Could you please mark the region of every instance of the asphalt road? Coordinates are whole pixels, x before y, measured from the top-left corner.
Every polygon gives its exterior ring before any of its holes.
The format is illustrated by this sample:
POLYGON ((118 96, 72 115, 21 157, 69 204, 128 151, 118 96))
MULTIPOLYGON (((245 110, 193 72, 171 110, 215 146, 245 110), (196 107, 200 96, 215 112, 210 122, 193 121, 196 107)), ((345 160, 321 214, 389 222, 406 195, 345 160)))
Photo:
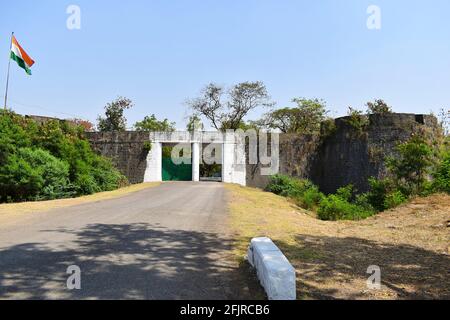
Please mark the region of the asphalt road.
POLYGON ((245 282, 240 279, 239 271, 230 256, 231 239, 228 233, 226 203, 226 190, 221 183, 180 183, 163 184, 118 198, 21 216, 12 224, 0 226, 0 299, 243 299, 250 298, 245 282), (81 290, 68 290, 66 284, 68 276, 67 267, 77 265, 81 271, 81 290))

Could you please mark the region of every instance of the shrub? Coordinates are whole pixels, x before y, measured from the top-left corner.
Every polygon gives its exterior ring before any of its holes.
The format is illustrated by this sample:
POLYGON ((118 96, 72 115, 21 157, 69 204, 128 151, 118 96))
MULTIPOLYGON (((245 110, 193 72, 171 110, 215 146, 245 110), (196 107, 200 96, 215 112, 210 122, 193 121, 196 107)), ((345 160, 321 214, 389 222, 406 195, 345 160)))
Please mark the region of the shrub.
POLYGON ((0 116, 0 202, 31 200, 52 199, 78 195, 89 194, 100 191, 112 190, 126 183, 126 178, 115 169, 110 161, 94 153, 89 143, 83 136, 84 129, 64 121, 50 121, 39 125, 33 121, 10 112, 1 111, 0 116))
POLYGON ((56 158, 47 151, 40 149, 33 150, 28 148, 24 148, 19 151, 20 156, 39 172, 44 181, 42 188, 36 199, 41 199, 46 200, 66 197, 71 195, 68 190, 69 184, 69 167, 67 163, 56 158))
POLYGON ((367 105, 367 113, 370 114, 387 114, 392 113, 392 109, 384 100, 380 99, 377 99, 373 102, 367 102, 366 107, 367 105))
POLYGON ((266 190, 278 195, 287 196, 291 197, 300 195, 304 191, 303 182, 299 179, 283 175, 278 174, 271 177, 268 185, 266 188, 266 190))
POLYGON ((0 198, 1 202, 24 201, 33 199, 41 189, 44 182, 42 177, 39 172, 32 167, 29 163, 16 154, 13 154, 7 158, 4 164, 0 168, 0 187, 1 193, 0 198))
POLYGON ((368 201, 368 194, 358 195, 353 203, 352 200, 355 190, 352 184, 345 186, 338 189, 335 194, 329 195, 320 201, 318 211, 318 217, 323 220, 357 220, 366 218, 372 215, 376 212, 368 201))
POLYGON ((361 133, 365 130, 369 123, 369 119, 367 115, 364 115, 362 111, 354 109, 350 107, 349 108, 348 115, 348 119, 345 120, 346 122, 360 133, 361 133))
POLYGON ((56 156, 66 161, 69 165, 70 180, 77 195, 83 195, 103 191, 109 191, 118 188, 123 182, 125 178, 112 164, 111 161, 94 153, 90 146, 89 142, 83 138, 81 127, 76 127, 65 122, 55 121, 51 121, 44 124, 39 127, 40 134, 35 143, 49 150, 56 156))
POLYGON ((147 153, 151 151, 152 149, 152 145, 151 141, 145 141, 143 145, 143 151, 147 153))
POLYGON ((311 181, 302 179, 295 178, 284 175, 275 175, 271 177, 271 178, 266 190, 282 196, 293 198, 298 205, 306 209, 311 209, 317 206, 321 200, 324 195, 319 191, 318 187, 314 185, 311 181))
POLYGON ((450 151, 447 151, 443 156, 441 161, 437 167, 433 175, 434 176, 434 180, 432 186, 433 191, 442 192, 450 193, 450 151))
POLYGON ((110 160, 99 156, 95 156, 92 163, 94 169, 91 172, 92 175, 101 191, 110 191, 124 186, 128 184, 127 179, 117 170, 114 167, 110 160))
POLYGON ((369 200, 369 193, 364 193, 356 196, 355 199, 354 204, 355 204, 369 211, 376 211, 374 207, 372 205, 369 200))
POLYGON ((371 210, 350 202, 344 199, 337 195, 330 195, 323 198, 319 205, 318 212, 317 211, 318 217, 322 220, 329 220, 333 221, 340 220, 357 220, 366 218, 374 214, 375 210, 371 210))
POLYGON ((7 158, 8 154, 12 153, 19 148, 24 147, 30 147, 32 143, 30 136, 33 136, 29 133, 34 133, 36 130, 36 125, 30 120, 21 117, 11 112, 2 110, 0 112, 0 165, 3 165, 7 158))
POLYGON ((101 189, 97 184, 93 176, 86 174, 81 174, 76 177, 76 178, 74 183, 76 192, 80 195, 87 195, 95 193, 101 191, 101 189))
POLYGON ((313 186, 304 191, 302 195, 297 197, 296 200, 297 204, 301 207, 309 210, 312 209, 316 208, 324 196, 319 190, 317 186, 313 186))
POLYGON ((332 118, 328 118, 321 123, 320 136, 322 140, 322 141, 331 136, 337 131, 337 127, 334 119, 332 118))
POLYGON ((407 198, 401 191, 397 190, 396 191, 389 193, 385 198, 383 205, 385 209, 389 209, 394 208, 402 204, 407 201, 407 198))
POLYGON ((386 160, 386 164, 389 171, 393 176, 397 190, 398 188, 404 195, 412 195, 421 194, 426 188, 427 178, 431 172, 431 168, 433 167, 434 156, 434 152, 428 141, 424 137, 422 134, 415 134, 409 141, 399 144, 396 148, 398 155, 395 157, 388 157, 386 160))
POLYGON ((56 158, 46 151, 39 149, 21 148, 14 154, 9 156, 6 165, 1 168, 0 173, 0 184, 2 191, 1 195, 2 201, 11 200, 46 200, 66 197, 70 195, 69 189, 68 170, 68 164, 56 158))
POLYGON ((336 191, 336 195, 343 199, 343 200, 350 201, 352 197, 354 192, 354 188, 352 184, 350 184, 348 185, 340 188, 336 191))
POLYGON ((369 180, 370 190, 367 194, 367 199, 370 205, 378 211, 380 212, 386 209, 385 205, 385 201, 388 194, 392 191, 393 187, 392 181, 388 179, 382 179, 378 180, 372 177, 369 180))

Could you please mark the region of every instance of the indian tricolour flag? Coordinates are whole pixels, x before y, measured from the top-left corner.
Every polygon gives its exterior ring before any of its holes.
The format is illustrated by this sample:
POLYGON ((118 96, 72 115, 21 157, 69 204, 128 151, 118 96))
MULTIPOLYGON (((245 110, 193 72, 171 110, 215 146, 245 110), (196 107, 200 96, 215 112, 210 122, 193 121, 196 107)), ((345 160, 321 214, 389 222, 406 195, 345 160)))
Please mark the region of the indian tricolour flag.
POLYGON ((19 66, 25 70, 28 75, 31 75, 31 69, 30 69, 34 63, 34 60, 30 58, 30 57, 20 45, 14 36, 12 36, 11 52, 10 56, 12 60, 16 61, 19 66))

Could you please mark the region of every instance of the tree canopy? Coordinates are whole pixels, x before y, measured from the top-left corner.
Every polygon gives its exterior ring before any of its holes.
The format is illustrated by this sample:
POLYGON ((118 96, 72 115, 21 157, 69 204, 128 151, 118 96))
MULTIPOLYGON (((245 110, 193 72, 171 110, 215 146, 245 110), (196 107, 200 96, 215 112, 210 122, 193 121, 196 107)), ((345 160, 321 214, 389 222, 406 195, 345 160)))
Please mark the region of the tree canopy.
POLYGON ((383 114, 392 113, 392 109, 384 100, 380 99, 377 99, 373 102, 367 102, 366 105, 368 109, 367 108, 367 113, 370 114, 383 114))
POLYGON ((318 133, 320 130, 320 124, 325 118, 327 113, 326 108, 326 103, 322 100, 317 99, 295 98, 291 101, 297 104, 297 106, 292 108, 283 108, 275 110, 265 115, 262 121, 262 125, 271 129, 277 129, 284 133, 296 133, 309 134, 318 133))
POLYGON ((238 129, 249 112, 259 107, 274 105, 270 101, 270 97, 264 84, 259 82, 245 82, 237 84, 227 90, 223 87, 213 83, 208 84, 202 91, 200 96, 187 102, 188 106, 197 114, 203 116, 210 121, 211 125, 216 129, 222 131, 229 129, 238 129))
POLYGON ((105 117, 98 116, 98 123, 97 127, 100 132, 117 131, 126 131, 126 119, 124 115, 124 110, 132 108, 133 104, 131 100, 123 97, 118 97, 114 102, 108 103, 105 107, 105 117))
POLYGON ((168 119, 161 120, 163 121, 158 120, 154 114, 150 115, 152 116, 146 116, 142 121, 138 122, 136 122, 134 126, 137 131, 158 132, 156 131, 171 132, 175 131, 176 122, 171 122, 170 123, 168 119))
POLYGON ((187 131, 191 132, 204 129, 204 126, 201 119, 198 115, 193 115, 189 117, 188 122, 186 128, 187 131))

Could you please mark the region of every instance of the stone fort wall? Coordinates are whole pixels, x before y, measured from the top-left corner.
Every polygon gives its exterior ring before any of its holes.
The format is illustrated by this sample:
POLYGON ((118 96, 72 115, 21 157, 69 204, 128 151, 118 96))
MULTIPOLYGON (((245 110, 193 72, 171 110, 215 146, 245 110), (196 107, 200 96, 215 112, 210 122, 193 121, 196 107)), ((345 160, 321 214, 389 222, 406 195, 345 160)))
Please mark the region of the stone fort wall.
MULTIPOLYGON (((359 191, 364 192, 368 187, 367 181, 370 176, 382 178, 385 174, 384 158, 395 153, 395 146, 400 142, 408 140, 413 133, 423 129, 432 134, 437 134, 437 121, 434 116, 409 114, 388 114, 384 115, 370 115, 368 124, 362 131, 351 126, 348 122, 348 117, 334 119, 335 129, 325 137, 289 134, 280 134, 280 173, 311 180, 320 187, 323 192, 330 193, 342 186, 352 183, 359 191)), ((131 183, 139 183, 144 180, 147 152, 144 148, 144 142, 150 140, 148 133, 140 132, 116 132, 114 133, 86 133, 87 138, 95 150, 101 154, 112 159, 119 170, 128 177, 131 183)), ((246 186, 263 188, 267 185, 269 177, 260 175, 260 165, 246 165, 246 186)))

